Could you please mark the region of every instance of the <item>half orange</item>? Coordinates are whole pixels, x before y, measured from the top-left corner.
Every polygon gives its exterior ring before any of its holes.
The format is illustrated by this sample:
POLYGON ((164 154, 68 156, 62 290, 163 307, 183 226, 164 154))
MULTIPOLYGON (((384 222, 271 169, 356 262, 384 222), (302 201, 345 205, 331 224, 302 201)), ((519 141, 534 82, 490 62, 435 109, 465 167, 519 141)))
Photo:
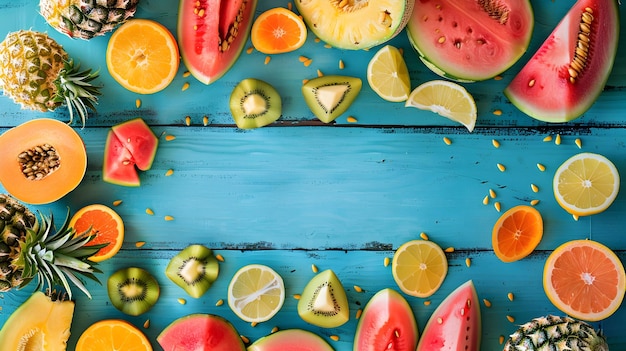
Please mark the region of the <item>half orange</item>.
POLYGON ((151 94, 163 90, 172 82, 178 70, 180 61, 179 52, 176 40, 168 29, 156 21, 145 19, 133 19, 126 22, 115 30, 109 40, 106 52, 106 63, 110 74, 119 84, 130 91, 142 94, 151 94))
POLYGON ((543 231, 543 222, 541 214, 533 207, 525 205, 520 205, 510 209, 501 215, 495 224, 492 231, 492 246, 497 257, 504 262, 513 262, 521 259, 532 253, 542 239, 543 231))
POLYGON ((90 242, 90 245, 103 244, 108 244, 97 252, 94 256, 90 257, 90 261, 99 262, 108 259, 115 255, 121 247, 124 239, 124 225, 122 219, 113 209, 101 204, 93 204, 82 208, 72 216, 69 226, 76 230, 76 233, 81 234, 86 232, 92 229, 90 233, 95 234, 95 238, 90 242))
POLYGON ((587 321, 598 321, 606 318, 613 314, 621 305, 626 289, 626 274, 622 263, 613 251, 604 245, 592 240, 573 240, 563 244, 553 251, 548 258, 544 266, 543 279, 544 290, 548 298, 558 309, 572 317, 587 321))
POLYGON ((307 36, 307 29, 303 20, 293 12, 285 8, 277 7, 264 12, 254 21, 251 31, 251 41, 256 50, 266 54, 276 54, 290 52, 299 48, 305 43, 307 36))
POLYGON ((122 320, 112 319, 107 319, 95 323, 86 329, 81 335, 76 344, 76 351, 115 351, 119 350, 132 351, 152 351, 153 349, 149 341, 142 331, 130 323, 122 320))

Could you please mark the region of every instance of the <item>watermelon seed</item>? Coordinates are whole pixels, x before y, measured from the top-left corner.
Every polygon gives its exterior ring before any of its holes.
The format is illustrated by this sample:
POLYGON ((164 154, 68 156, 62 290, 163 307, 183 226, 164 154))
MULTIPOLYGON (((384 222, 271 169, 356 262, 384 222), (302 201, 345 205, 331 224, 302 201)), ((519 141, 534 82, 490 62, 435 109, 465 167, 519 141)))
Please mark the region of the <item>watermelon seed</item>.
POLYGON ((362 313, 362 309, 359 309, 356 311, 355 318, 358 320, 360 317, 362 313))
POLYGON ((500 335, 499 338, 499 344, 503 344, 504 340, 505 337, 502 335, 500 335))
POLYGON ((203 116, 203 125, 206 126, 208 125, 209 121, 208 117, 207 116, 203 116))
POLYGON ((215 306, 219 306, 223 305, 224 302, 223 299, 219 299, 215 304, 215 306))
POLYGON ((174 220, 174 217, 170 216, 171 215, 166 215, 165 217, 164 215, 164 220, 166 221, 170 221, 174 220))
POLYGON ((578 139, 575 139, 575 143, 580 150, 582 147, 582 142, 580 138, 576 138, 578 139))
POLYGON ((507 315, 506 317, 509 322, 514 323, 515 319, 513 316, 507 315))
POLYGON ((221 262, 224 262, 225 261, 224 258, 221 254, 217 254, 216 257, 217 260, 221 262))
POLYGON ((537 168, 542 172, 546 170, 544 169, 546 169, 544 165, 540 163, 537 163, 537 168))
POLYGON ((443 319, 440 317, 437 318, 437 323, 440 324, 444 323, 443 322, 443 319))
POLYGON ((318 273, 318 268, 314 263, 313 265, 312 263, 311 268, 313 272, 314 273, 318 273))
POLYGON ((191 124, 191 118, 190 116, 186 116, 185 119, 185 124, 188 126, 192 125, 191 124))
POLYGON ((141 106, 141 101, 140 99, 136 99, 135 104, 137 109, 138 108, 141 106))
POLYGON ((344 61, 343 60, 339 60, 339 69, 344 69, 345 67, 344 61))
POLYGON ((452 141, 447 137, 443 137, 443 140, 446 145, 451 145, 452 141))
POLYGON ((274 326, 270 332, 270 333, 274 333, 278 331, 279 330, 277 326, 274 326))
POLYGON ((489 189, 489 195, 491 198, 495 198, 496 197, 496 193, 493 189, 489 189))
POLYGON ((353 286, 355 287, 353 287, 356 292, 360 293, 364 291, 360 286, 356 285, 353 286))
POLYGON ((146 242, 144 241, 137 241, 135 244, 136 247, 139 248, 143 247, 144 246, 146 242))
POLYGON ((500 202, 495 202, 494 204, 494 208, 499 212, 501 212, 501 206, 500 202))
POLYGON ((146 208, 145 212, 149 215, 154 215, 154 211, 152 209, 148 208, 146 208))
POLYGON ((390 263, 390 259, 389 257, 385 257, 383 261, 384 266, 387 267, 388 267, 390 263))
POLYGON ((492 140, 492 144, 495 148, 499 148, 500 146, 499 140, 498 142, 496 139, 494 139, 492 140))
POLYGON ((438 38, 438 43, 443 44, 445 42, 446 38, 443 36, 442 36, 438 38))
POLYGON ((269 64, 269 63, 271 59, 271 58, 270 56, 266 56, 264 60, 264 64, 266 65, 269 64))
POLYGON ((177 300, 179 304, 184 305, 186 304, 186 300, 182 298, 178 298, 177 300))
POLYGON ((117 200, 113 201, 113 206, 119 206, 122 202, 122 200, 117 200))
POLYGON ((294 294, 293 297, 294 299, 299 300, 301 297, 301 295, 299 294, 294 294))
POLYGON ((492 304, 491 303, 488 299, 483 299, 483 304, 484 302, 485 307, 490 308, 492 304))
POLYGON ((188 82, 185 82, 182 87, 181 90, 182 91, 184 91, 188 89, 190 85, 188 82))
POLYGON ((487 205, 489 202, 489 197, 487 194, 483 199, 482 203, 484 204, 482 205, 487 205))
POLYGON ((535 84, 535 80, 533 79, 529 81, 528 85, 529 87, 533 87, 535 84))
POLYGON ((561 143, 561 135, 559 134, 557 134, 555 138, 555 143, 556 145, 560 145, 561 143))
POLYGON ((471 265, 471 260, 470 258, 466 258, 465 261, 466 266, 469 268, 471 265))
POLYGON ((463 316, 464 316, 465 312, 465 310, 466 309, 462 308, 460 310, 460 315, 463 316))
POLYGON ((514 294, 511 292, 510 291, 507 295, 507 298, 511 301, 515 300, 514 299, 514 294))
POLYGON ((539 200, 538 199, 534 199, 530 201, 530 203, 532 206, 536 206, 539 202, 539 200))
POLYGON ((246 336, 242 335, 240 335, 241 340, 245 343, 243 344, 248 344, 250 341, 246 336))
POLYGON ((445 249, 444 252, 449 253, 455 252, 454 251, 454 247, 449 247, 445 249))
POLYGON ((251 322, 250 324, 252 328, 253 326, 253 328, 257 326, 258 323, 256 322, 251 322))
POLYGON ((143 327, 147 329, 148 327, 149 329, 150 324, 150 320, 148 319, 144 322, 143 327))
POLYGON ((431 302, 430 300, 426 300, 423 302, 424 306, 428 306, 432 303, 431 302))
POLYGON ((335 335, 331 335, 330 338, 334 341, 339 341, 339 336, 335 335))
POLYGON ((499 163, 498 162, 497 167, 501 172, 504 172, 506 169, 507 168, 503 165, 499 163))
POLYGON ((533 192, 537 193, 539 190, 540 189, 536 186, 538 185, 533 184, 530 184, 530 186, 533 192))
POLYGON ((429 238, 427 234, 423 232, 421 232, 420 235, 421 239, 425 240, 429 240, 429 238))

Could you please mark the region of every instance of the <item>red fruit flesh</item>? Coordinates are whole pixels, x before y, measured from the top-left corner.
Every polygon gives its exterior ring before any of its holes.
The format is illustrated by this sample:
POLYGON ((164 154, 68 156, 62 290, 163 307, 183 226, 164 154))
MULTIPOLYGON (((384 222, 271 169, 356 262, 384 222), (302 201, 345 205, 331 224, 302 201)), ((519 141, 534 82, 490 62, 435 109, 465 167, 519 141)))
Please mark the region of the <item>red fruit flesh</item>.
POLYGON ((103 180, 110 183, 126 186, 139 186, 140 182, 133 158, 129 151, 111 130, 108 134, 105 147, 104 163, 103 168, 103 180))
POLYGON ((132 159, 138 168, 145 171, 150 168, 155 157, 158 145, 158 139, 143 119, 136 118, 129 121, 113 126, 112 129, 119 140, 128 150, 132 156, 132 159))
POLYGON ((173 322, 158 335, 157 340, 164 351, 195 351, 200 350, 223 351, 245 351, 246 349, 237 331, 230 322, 223 318, 215 315, 205 314, 192 314, 178 319, 173 322))

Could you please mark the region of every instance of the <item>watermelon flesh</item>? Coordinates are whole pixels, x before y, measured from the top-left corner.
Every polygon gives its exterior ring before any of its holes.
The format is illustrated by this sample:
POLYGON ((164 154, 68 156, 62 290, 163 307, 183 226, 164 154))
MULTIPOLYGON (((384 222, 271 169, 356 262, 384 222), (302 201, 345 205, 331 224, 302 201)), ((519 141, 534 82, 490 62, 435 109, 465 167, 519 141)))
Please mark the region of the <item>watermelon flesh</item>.
POLYGON ((178 319, 173 322, 162 331, 157 337, 157 341, 165 351, 202 351, 206 350, 217 351, 245 351, 246 349, 237 331, 231 323, 220 316, 208 314, 192 314, 178 319))
POLYGON ((177 33, 179 47, 183 61, 191 74, 204 84, 211 84, 226 73, 239 57, 248 38, 256 8, 257 0, 180 0, 177 33))
POLYGON ((285 329, 268 335, 261 338, 256 341, 247 348, 247 351, 333 351, 333 349, 326 341, 316 334, 302 329, 285 329))
POLYGON ((529 0, 462 1, 456 0, 419 0, 415 5, 412 16, 407 25, 407 31, 410 41, 423 63, 434 72, 446 78, 458 81, 479 81, 491 78, 503 72, 520 59, 529 46, 534 24, 533 12, 529 0))
POLYGON ((481 329, 482 324, 481 320, 480 307, 475 288, 472 281, 470 280, 460 286, 447 296, 432 314, 420 338, 417 351, 434 351, 453 350, 476 351, 480 351, 481 329))
POLYGON ((103 170, 103 180, 110 183, 126 186, 140 186, 140 180, 135 167, 135 163, 132 156, 129 151, 111 130, 108 133, 105 148, 105 152, 103 170))
POLYGON ((515 106, 528 115, 540 121, 562 123, 578 118, 590 108, 603 90, 613 65, 617 50, 619 31, 619 10, 615 0, 578 0, 569 11, 537 51, 505 89, 504 93, 515 106), (574 60, 583 61, 583 68, 575 73, 576 77, 572 79, 570 72, 574 60), (582 16, 593 17, 589 26, 590 30, 583 33, 581 26, 582 16), (579 41, 590 41, 582 53, 579 48, 579 41), (579 34, 589 38, 582 40, 579 34))

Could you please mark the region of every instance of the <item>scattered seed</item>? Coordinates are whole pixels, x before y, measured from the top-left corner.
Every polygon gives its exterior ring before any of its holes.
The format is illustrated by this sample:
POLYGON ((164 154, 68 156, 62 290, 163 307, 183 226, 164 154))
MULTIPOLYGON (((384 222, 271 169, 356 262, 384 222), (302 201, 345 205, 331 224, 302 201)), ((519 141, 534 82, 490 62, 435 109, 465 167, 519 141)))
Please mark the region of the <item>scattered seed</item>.
POLYGON ((357 319, 357 320, 361 317, 362 311, 362 309, 357 309, 357 310, 355 314, 355 319, 357 319))
POLYGON ((171 141, 176 139, 176 137, 172 135, 166 135, 165 138, 166 141, 171 141))
POLYGON ((501 212, 501 206, 500 202, 495 202, 494 204, 494 208, 499 212, 501 212))
POLYGON ((186 116, 185 119, 185 124, 188 126, 192 125, 191 124, 191 118, 190 116, 186 116))
POLYGON ((269 63, 271 59, 271 58, 270 56, 266 56, 264 60, 264 64, 266 65, 269 64, 269 63))
POLYGON ((185 71, 182 76, 185 78, 189 77, 191 75, 190 71, 185 71))
POLYGON ((322 70, 317 69, 317 75, 318 77, 322 77, 324 74, 320 71, 322 70))
POLYGON ((150 324, 150 320, 148 319, 143 323, 143 327, 146 329, 149 328, 150 324))
POLYGON ((500 142, 497 140, 493 139, 492 141, 492 145, 496 148, 499 148, 500 146, 500 142))
POLYGON ((557 134, 555 138, 555 143, 556 145, 560 145, 561 143, 561 135, 559 134, 557 134))
POLYGON ((534 199, 530 201, 530 203, 532 206, 536 206, 539 202, 539 200, 538 199, 534 199))
POLYGON ((543 138, 544 143, 545 142, 549 142, 552 141, 553 137, 550 135, 549 135, 543 138))
POLYGON ((429 306, 431 304, 431 300, 426 300, 422 303, 426 306, 429 306))
POLYGON ((489 189, 489 195, 491 198, 495 198, 496 197, 496 193, 493 189, 489 189))
POLYGON ((387 267, 388 267, 390 263, 390 259, 389 257, 385 257, 383 261, 384 266, 387 267))
POLYGON ((174 220, 174 217, 170 216, 171 215, 166 215, 165 217, 164 215, 164 220, 166 221, 170 221, 174 220))
POLYGON ((149 215, 154 215, 154 211, 152 209, 148 208, 146 208, 145 212, 149 215))
POLYGON ((507 295, 507 298, 511 301, 515 300, 514 299, 514 294, 511 292, 510 291, 507 295))
POLYGON ((294 299, 299 300, 301 297, 301 295, 299 294, 294 294, 293 297, 294 299))
POLYGON ((215 256, 218 261, 223 262, 225 261, 224 257, 220 254, 218 254, 215 256))
POLYGON ((507 168, 503 165, 499 163, 498 162, 497 167, 501 172, 504 172, 506 169, 507 168))
POLYGON ((292 3, 290 2, 288 2, 287 7, 291 12, 292 9, 292 3))
POLYGON ((447 247, 444 251, 444 252, 449 253, 451 253, 455 251, 454 247, 447 247))
POLYGON ((490 308, 492 304, 491 303, 488 299, 483 299, 483 304, 484 302, 485 307, 490 308))
POLYGON ((501 116, 502 114, 502 110, 498 109, 497 109, 493 111, 493 114, 497 116, 501 116))
POLYGON ((513 323, 515 322, 515 318, 513 316, 507 315, 506 317, 509 322, 513 323))
POLYGON ((190 86, 191 85, 187 82, 185 82, 182 87, 181 90, 182 91, 184 91, 187 90, 190 86))
POLYGON ((178 298, 177 300, 179 304, 184 305, 186 304, 186 300, 183 298, 178 298))
POLYGON ((546 170, 546 168, 543 164, 539 163, 537 163, 537 168, 542 172, 546 170))
POLYGON ((165 174, 165 176, 170 176, 175 172, 171 169, 168 169, 165 174))
POLYGON ((504 338, 505 339, 504 335, 500 335, 499 338, 499 343, 501 346, 504 342, 504 338))
POLYGON ((314 273, 318 273, 318 268, 314 263, 313 265, 312 263, 311 268, 313 272, 314 273))
POLYGON ((215 306, 219 306, 218 307, 223 305, 224 301, 223 299, 220 299, 216 301, 215 306))
POLYGON ((254 48, 253 47, 249 47, 246 49, 246 52, 247 54, 251 54, 254 50, 254 48))
POLYGON ((141 101, 140 99, 136 99, 135 103, 136 107, 136 108, 140 108, 141 106, 141 101))
POLYGON ((579 216, 575 214, 572 215, 574 220, 577 221, 579 220, 579 216))
POLYGON ((468 268, 471 266, 471 260, 469 257, 465 259, 465 263, 468 268))
POLYGON ((246 336, 242 335, 240 335, 240 337, 244 344, 248 344, 250 341, 246 336))
POLYGON ((270 332, 270 333, 274 333, 278 331, 280 329, 276 326, 274 326, 270 332))
POLYGON ((330 338, 331 339, 334 341, 339 341, 339 336, 335 335, 331 335, 330 338))
POLYGON ((318 43, 322 40, 321 39, 317 37, 313 40, 317 43, 318 43))
POLYGON ((576 138, 575 141, 575 143, 580 150, 582 147, 582 142, 580 138, 576 138))
POLYGON ((324 47, 328 49, 332 48, 333 47, 329 44, 325 44, 324 47))
POLYGON ((209 118, 207 116, 203 116, 203 125, 206 126, 207 126, 209 122, 209 118))
POLYGON ((344 61, 340 59, 339 62, 339 69, 343 70, 345 67, 344 61))
POLYGON ((482 205, 487 205, 489 202, 489 195, 486 195, 483 199, 482 203, 484 204, 482 205))
POLYGON ((309 80, 310 79, 303 79, 302 82, 303 85, 307 83, 309 80))
POLYGON ((250 324, 252 328, 253 326, 253 328, 257 326, 258 323, 256 322, 251 322, 250 324))
POLYGON ((118 206, 124 201, 120 200, 116 200, 112 202, 113 206, 118 206))
POLYGON ((146 243, 145 241, 137 241, 135 244, 136 247, 139 248, 143 247, 146 243))
POLYGON ((346 122, 352 123, 356 123, 357 121, 357 119, 356 118, 352 116, 348 116, 346 120, 348 121, 346 122))
POLYGON ((423 232, 420 233, 420 238, 424 240, 429 240, 429 238, 427 234, 423 232))
POLYGON ((537 185, 531 183, 530 186, 532 191, 536 193, 540 190, 539 189, 537 185))
POLYGON ((443 140, 445 144, 450 145, 451 145, 452 141, 447 137, 443 137, 443 140))
POLYGON ((437 318, 437 323, 440 324, 444 323, 443 322, 443 319, 440 317, 437 318))
POLYGON ((303 63, 303 64, 305 67, 309 67, 312 63, 313 60, 311 59, 306 59, 303 63))
POLYGON ((501 80, 504 78, 500 75, 498 75, 494 77, 494 80, 501 80))
POLYGON ((364 291, 360 286, 356 285, 353 286, 353 287, 356 292, 360 293, 364 291))

